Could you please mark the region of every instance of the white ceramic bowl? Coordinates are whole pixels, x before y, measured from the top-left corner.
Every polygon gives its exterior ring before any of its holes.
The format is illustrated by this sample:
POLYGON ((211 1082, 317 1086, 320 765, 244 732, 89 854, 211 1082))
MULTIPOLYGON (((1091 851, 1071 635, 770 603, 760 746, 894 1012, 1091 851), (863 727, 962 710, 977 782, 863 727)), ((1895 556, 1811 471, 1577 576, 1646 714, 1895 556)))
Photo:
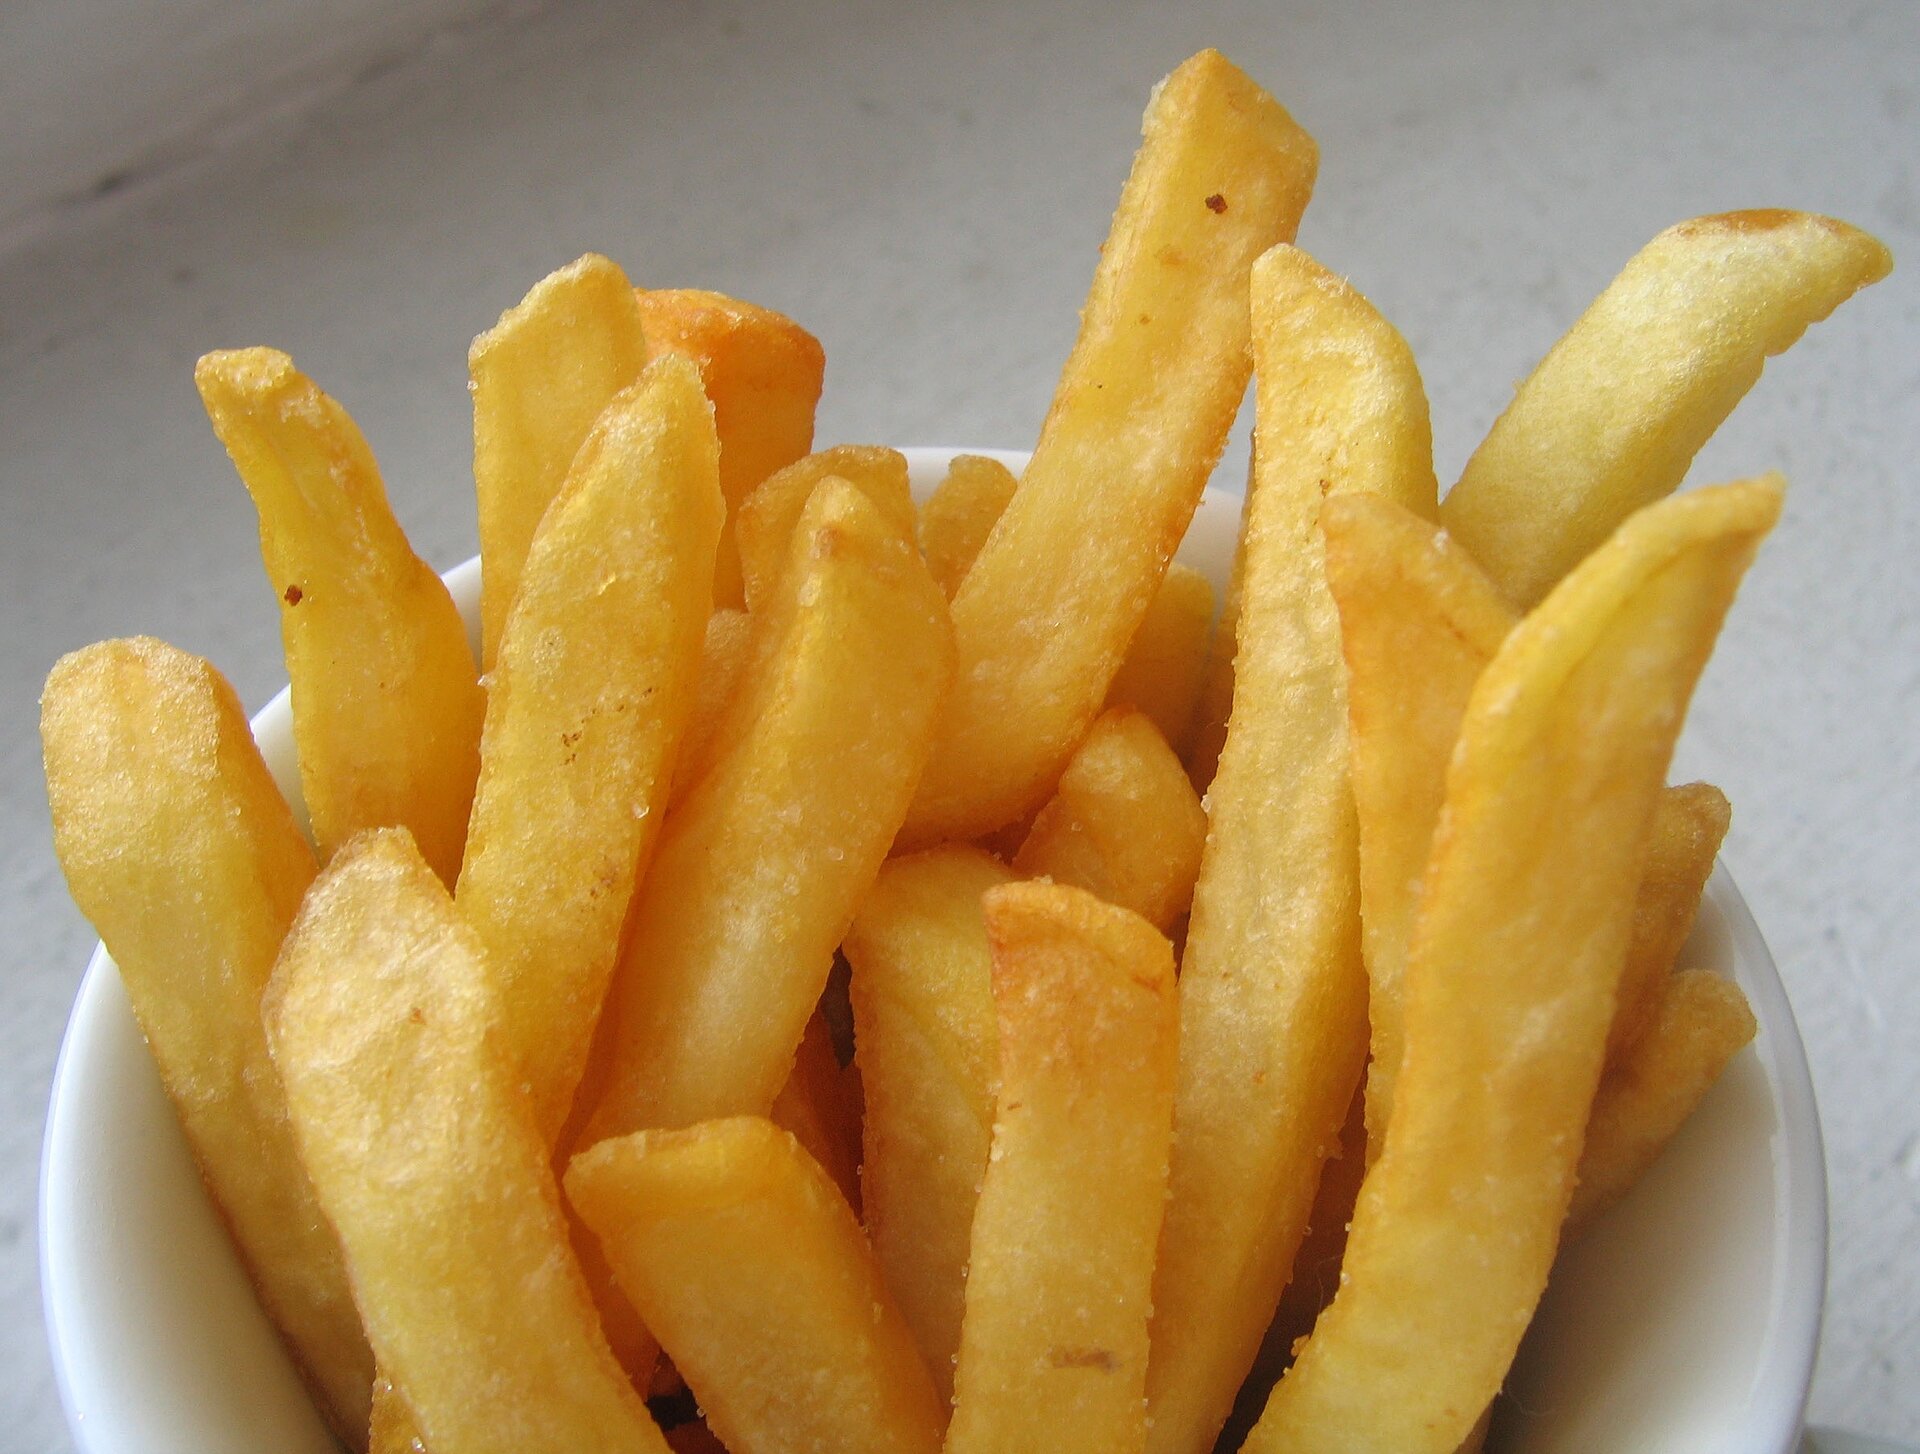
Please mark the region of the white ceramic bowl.
MULTIPOLYGON (((1823 1152, 1803 1051, 1775 967, 1737 889, 1722 867, 1713 877, 1687 960, 1732 975, 1749 995, 1760 1031, 1644 1183, 1563 1257, 1511 1381, 1515 1411, 1498 1443, 1538 1454, 1636 1450, 1638 1454, 1788 1454, 1796 1445, 1818 1332, 1825 1273, 1826 1217, 1823 1152)), ((204 1194, 110 959, 97 950, 83 980, 56 1070, 42 1169, 41 1254, 46 1315, 61 1395, 81 1454, 319 1454, 333 1449, 256 1304, 204 1194)), ((1180 555, 1224 584, 1238 523, 1238 497, 1209 491, 1180 555)), ((271 768, 298 807, 288 699, 283 691, 253 723, 271 768)), ((932 489, 952 450, 909 450, 917 493, 932 489)), ((478 565, 470 561, 447 577, 470 624, 477 606, 478 565)))

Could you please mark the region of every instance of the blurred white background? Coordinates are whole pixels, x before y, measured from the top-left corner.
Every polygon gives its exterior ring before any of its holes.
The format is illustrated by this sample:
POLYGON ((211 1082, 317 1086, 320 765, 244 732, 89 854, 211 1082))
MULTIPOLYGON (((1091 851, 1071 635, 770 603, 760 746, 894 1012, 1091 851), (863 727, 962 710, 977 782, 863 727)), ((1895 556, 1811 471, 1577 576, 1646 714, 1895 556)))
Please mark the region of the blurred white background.
MULTIPOLYGON (((445 567, 473 551, 464 348, 541 273, 592 247, 647 284, 716 286, 791 312, 823 338, 830 362, 819 440, 1030 445, 1047 401, 1154 80, 1195 48, 1220 45, 1320 137, 1324 168, 1300 242, 1367 292, 1411 339, 1432 395, 1441 476, 1450 479, 1526 370, 1641 242, 1684 215, 1769 204, 1829 211, 1869 228, 1920 270, 1920 8, 1909 4, 1635 0, 1610 6, 1254 3, 705 4, 159 0, 15 0, 0 13, 0 920, 11 925, 0 1027, 0 1449, 67 1448, 43 1348, 34 1254, 36 1156, 57 1040, 93 936, 68 903, 48 843, 35 722, 38 683, 58 653, 101 636, 149 631, 214 658, 256 708, 284 676, 249 506, 198 409, 189 370, 205 349, 264 341, 284 347, 354 411, 381 457, 397 509, 423 554, 445 567)), ((1761 557, 1701 692, 1678 771, 1720 782, 1736 805, 1726 857, 1774 947, 1806 1035, 1826 1125, 1834 1205, 1830 1318, 1813 1400, 1818 1419, 1920 1438, 1920 894, 1920 586, 1920 293, 1910 269, 1857 299, 1776 364, 1697 466, 1696 479, 1782 467, 1793 483, 1787 520, 1761 557)))

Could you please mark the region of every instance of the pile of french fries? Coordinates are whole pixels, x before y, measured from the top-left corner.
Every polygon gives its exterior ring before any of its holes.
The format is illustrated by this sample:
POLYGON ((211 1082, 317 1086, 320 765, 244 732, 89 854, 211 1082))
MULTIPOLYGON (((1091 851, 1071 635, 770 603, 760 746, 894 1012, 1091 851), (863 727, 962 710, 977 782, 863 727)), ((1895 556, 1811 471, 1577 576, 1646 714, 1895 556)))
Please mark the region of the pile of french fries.
POLYGON ((1420 378, 1405 342, 1353 287, 1291 244, 1316 175, 1316 145, 1271 97, 1210 51, 1158 87, 1053 407, 1025 471, 966 456, 918 507, 900 454, 869 446, 810 451, 825 362, 789 319, 712 293, 639 290, 595 255, 545 278, 471 349, 483 651, 392 517, 371 452, 343 409, 271 349, 208 354, 196 374, 209 416, 253 500, 284 634, 307 830, 269 776, 233 691, 209 664, 150 638, 105 642, 63 658, 45 688, 42 737, 57 846, 74 895, 112 954, 232 1241, 332 1430, 353 1450, 1165 1454, 1455 1450, 1476 1442, 1562 1243, 1629 1189, 1755 1029, 1736 986, 1679 961, 1729 814, 1717 789, 1664 782, 1688 699, 1744 571, 1782 504, 1771 476, 1673 494, 1697 449, 1778 351, 1891 265, 1874 239, 1822 216, 1755 211, 1684 222, 1638 254, 1526 381, 1443 502, 1420 378), (1218 617, 1207 577, 1170 565, 1252 374, 1254 459, 1234 580, 1218 617))

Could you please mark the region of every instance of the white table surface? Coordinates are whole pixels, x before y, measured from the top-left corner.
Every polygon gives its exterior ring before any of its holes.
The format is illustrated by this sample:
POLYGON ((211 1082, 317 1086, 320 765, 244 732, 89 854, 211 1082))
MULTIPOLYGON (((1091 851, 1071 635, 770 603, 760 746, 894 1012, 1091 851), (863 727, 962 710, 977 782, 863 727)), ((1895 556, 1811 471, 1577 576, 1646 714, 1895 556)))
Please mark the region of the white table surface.
POLYGON ((118 205, 85 209, 0 265, 0 916, 8 929, 0 1030, 0 1449, 66 1448, 44 1353, 34 1253, 36 1153, 57 1040, 93 936, 67 901, 49 848, 34 719, 38 684, 57 653, 103 636, 147 631, 214 658, 256 707, 282 679, 275 608, 259 571, 251 510, 196 405, 190 364, 204 349, 264 341, 285 347, 354 411, 380 455, 397 509, 423 554, 445 566, 473 550, 464 347, 538 275, 591 247, 650 284, 715 286, 792 312, 823 338, 830 362, 820 441, 1031 444, 1154 80, 1194 48, 1216 43, 1272 89, 1321 140, 1324 168, 1301 243, 1355 280, 1405 332, 1425 367, 1443 479, 1452 477, 1517 380, 1640 242, 1684 215, 1783 204, 1832 212, 1874 230, 1907 265, 1780 359, 1700 461, 1696 479, 1782 467, 1793 482, 1786 519, 1752 575, 1699 697, 1677 770, 1721 783, 1737 809, 1726 854, 1778 956, 1807 1038, 1827 1131, 1833 1196, 1833 1274, 1815 1417, 1920 1438, 1920 909, 1913 871, 1920 845, 1920 411, 1920 8, 1910 4, 1336 4, 638 5, 515 9, 415 46, 303 117, 273 117, 118 205))

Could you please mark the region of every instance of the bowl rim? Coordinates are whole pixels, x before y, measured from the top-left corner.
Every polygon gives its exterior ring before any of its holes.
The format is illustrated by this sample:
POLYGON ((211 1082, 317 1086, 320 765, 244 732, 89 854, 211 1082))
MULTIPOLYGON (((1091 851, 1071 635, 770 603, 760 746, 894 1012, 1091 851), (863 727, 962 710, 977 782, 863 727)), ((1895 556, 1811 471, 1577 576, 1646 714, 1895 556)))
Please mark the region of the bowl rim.
MULTIPOLYGON (((1828 1207, 1824 1147, 1806 1054, 1778 967, 1725 861, 1717 861, 1703 899, 1718 910, 1730 940, 1732 960, 1752 970, 1741 977, 1759 1025, 1754 1051, 1778 1115, 1774 1160, 1776 1264, 1784 1270, 1772 1322, 1755 1369, 1748 1424, 1760 1437, 1751 1454, 1792 1454, 1802 1429, 1821 1330, 1827 1271, 1828 1207)), ((40 1158, 37 1245, 43 1314, 58 1398, 79 1454, 122 1454, 94 1441, 81 1381, 89 1362, 89 1310, 74 1284, 80 1275, 66 1213, 79 1194, 67 1184, 83 1091, 80 1075, 115 1013, 125 1009, 124 993, 104 945, 96 941, 70 1011, 53 1073, 40 1158)), ((1217 554, 1237 531, 1242 495, 1210 485, 1179 554, 1217 554)), ((903 448, 918 497, 926 493, 955 454, 985 455, 1020 471, 1030 456, 1023 450, 924 446, 903 448)), ((480 565, 476 555, 442 575, 455 592, 476 592, 480 565)), ((267 721, 288 715, 290 688, 284 687, 250 719, 257 738, 267 721)))

